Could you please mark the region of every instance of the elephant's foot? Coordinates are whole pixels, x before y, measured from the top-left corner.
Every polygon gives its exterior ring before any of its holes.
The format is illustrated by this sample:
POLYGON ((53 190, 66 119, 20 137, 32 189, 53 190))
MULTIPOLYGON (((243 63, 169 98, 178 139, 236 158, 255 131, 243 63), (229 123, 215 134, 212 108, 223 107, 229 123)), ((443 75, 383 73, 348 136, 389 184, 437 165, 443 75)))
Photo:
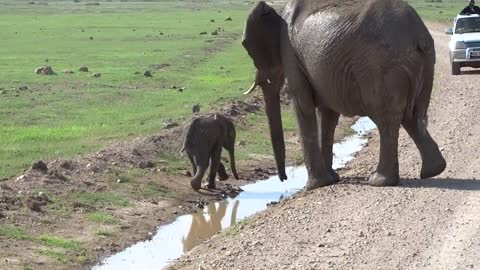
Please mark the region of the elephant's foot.
POLYGON ((400 180, 398 175, 394 176, 386 176, 378 172, 376 172, 370 176, 369 181, 368 180, 369 185, 374 186, 380 187, 387 186, 396 186, 399 184, 400 180))
POLYGON ((220 181, 224 181, 228 179, 229 177, 227 173, 226 172, 224 165, 221 163, 220 163, 218 168, 217 170, 218 176, 220 181))
POLYGON ((191 187, 196 191, 200 190, 201 186, 201 181, 200 181, 193 179, 192 179, 190 183, 191 183, 191 187))
POLYGON ((225 175, 219 174, 219 179, 220 181, 224 181, 228 180, 229 177, 226 173, 225 175))
POLYGON ((334 179, 334 181, 338 183, 339 181, 340 183, 340 176, 332 169, 330 169, 329 172, 332 176, 334 179))
POLYGON ((216 183, 215 178, 209 178, 208 182, 205 186, 205 188, 212 190, 215 190, 216 188, 216 183))
POLYGON ((440 174, 445 170, 446 166, 446 162, 444 158, 439 153, 438 157, 431 159, 426 159, 426 161, 422 162, 422 167, 420 176, 422 180, 423 179, 428 178, 436 176, 440 174))
POLYGON ((213 183, 209 183, 205 185, 205 188, 212 190, 215 190, 216 188, 216 187, 215 183, 211 184, 213 183))
POLYGON ((310 176, 306 184, 306 190, 312 190, 317 188, 326 186, 334 184, 336 182, 337 182, 333 175, 332 175, 329 173, 317 178, 311 178, 310 176))

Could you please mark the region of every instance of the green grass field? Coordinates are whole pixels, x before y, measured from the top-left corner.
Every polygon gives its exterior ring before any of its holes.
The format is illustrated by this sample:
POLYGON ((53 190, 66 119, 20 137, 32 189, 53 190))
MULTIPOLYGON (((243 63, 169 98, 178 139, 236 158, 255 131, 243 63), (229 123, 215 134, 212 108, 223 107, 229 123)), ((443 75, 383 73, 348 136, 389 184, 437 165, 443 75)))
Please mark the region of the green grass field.
POLYGON ((243 26, 243 19, 248 10, 247 6, 208 3, 189 5, 175 2, 141 3, 102 3, 98 6, 88 6, 93 12, 78 9, 83 4, 71 2, 49 2, 48 6, 41 5, 38 10, 27 4, 23 7, 9 6, 10 11, 2 15, 0 39, 4 41, 0 49, 0 88, 5 93, 0 96, 0 178, 13 175, 29 165, 33 160, 66 157, 96 150, 115 141, 128 137, 158 132, 165 121, 189 115, 193 104, 200 103, 204 112, 221 98, 239 97, 252 78, 251 62, 239 42, 243 26), (50 64, 58 74, 50 76, 34 75, 35 67, 50 64), (93 78, 90 73, 76 72, 84 64, 92 71, 102 73, 101 78, 93 78), (152 70, 153 78, 147 78, 142 75, 145 70, 152 70), (170 85, 185 87, 185 91, 170 90, 170 85), (225 30, 214 36, 209 34, 219 27, 225 30), (63 70, 73 70, 76 74, 64 74, 63 70), (16 90, 25 85, 29 90, 16 90), (233 21, 224 21, 227 16, 232 17, 233 21), (208 35, 199 35, 205 31, 208 35))
MULTIPOLYGON (((228 99, 241 97, 242 90, 249 86, 253 76, 253 65, 240 43, 244 21, 250 7, 239 0, 231 2, 207 0, 201 1, 102 2, 68 1, 26 1, 0 0, 0 39, 2 43, 0 49, 0 179, 13 176, 36 160, 72 157, 76 155, 95 151, 116 141, 135 136, 157 133, 168 119, 179 119, 190 115, 192 104, 200 103, 204 112, 211 105, 228 99), (42 76, 34 74, 35 67, 51 65, 58 75, 42 76), (84 73, 76 71, 83 65, 89 66, 91 73, 84 73), (154 76, 148 79, 141 74, 148 69, 154 76), (171 84, 186 89, 182 92, 170 89, 171 84), (210 35, 218 27, 225 29, 217 35, 210 35), (101 78, 92 78, 91 72, 102 73, 101 78), (64 74, 63 70, 73 70, 75 74, 64 74), (232 17, 233 21, 224 21, 227 16, 232 17)), ((443 0, 427 1, 414 0, 410 2, 425 19, 442 21, 452 17, 465 5, 464 1, 443 0)), ((271 152, 267 133, 256 136, 248 130, 241 130, 238 137, 250 139, 248 146, 239 152, 239 158, 247 158, 249 150, 264 153, 271 152)), ((292 114, 286 114, 286 128, 295 128, 292 114)), ((251 121, 265 123, 265 116, 260 114, 249 117, 251 121)))
POLYGON ((447 22, 455 18, 456 15, 468 4, 468 0, 407 0, 417 11, 424 20, 431 21, 447 22))

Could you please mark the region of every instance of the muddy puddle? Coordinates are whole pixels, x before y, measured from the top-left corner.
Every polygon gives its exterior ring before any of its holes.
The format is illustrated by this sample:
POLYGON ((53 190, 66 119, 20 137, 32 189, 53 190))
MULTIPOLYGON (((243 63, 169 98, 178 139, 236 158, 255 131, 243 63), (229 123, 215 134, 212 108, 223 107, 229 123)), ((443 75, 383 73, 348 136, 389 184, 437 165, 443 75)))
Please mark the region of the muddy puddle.
MULTIPOLYGON (((245 218, 265 209, 269 203, 284 199, 303 189, 307 180, 307 172, 304 166, 287 168, 288 181, 280 182, 277 176, 248 185, 242 186, 243 191, 236 198, 210 204, 196 213, 179 217, 171 224, 159 227, 152 239, 135 244, 121 252, 106 258, 100 264, 93 267, 94 270, 125 270, 130 269, 155 270, 164 268, 172 261, 201 243, 207 240, 216 233, 229 227, 245 218)), ((364 135, 375 128, 375 124, 367 117, 362 117, 351 127, 356 133, 333 145, 334 156, 333 167, 337 169, 342 167, 351 160, 356 152, 360 151, 367 141, 364 135)))

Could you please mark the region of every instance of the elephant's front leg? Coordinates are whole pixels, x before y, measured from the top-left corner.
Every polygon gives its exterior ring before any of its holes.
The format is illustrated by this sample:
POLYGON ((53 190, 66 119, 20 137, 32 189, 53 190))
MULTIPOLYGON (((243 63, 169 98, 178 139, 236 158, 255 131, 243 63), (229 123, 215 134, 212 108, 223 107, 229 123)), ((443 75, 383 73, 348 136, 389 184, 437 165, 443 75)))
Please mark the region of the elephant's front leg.
POLYGON ((317 109, 317 121, 320 128, 319 134, 321 134, 320 143, 320 147, 323 158, 324 158, 327 169, 334 178, 337 183, 340 179, 339 175, 334 171, 332 167, 333 157, 333 148, 335 129, 338 123, 339 114, 327 108, 317 109))
POLYGON ((330 174, 325 163, 325 161, 320 151, 317 120, 315 108, 312 98, 298 96, 294 98, 294 104, 297 118, 297 122, 300 132, 300 137, 304 153, 304 159, 307 169, 309 178, 306 185, 306 189, 309 190, 328 185, 333 184, 335 181, 334 177, 330 174))
POLYGON ((369 178, 369 184, 373 186, 395 186, 399 184, 399 175, 398 152, 398 140, 400 123, 396 123, 395 121, 383 121, 381 122, 376 122, 380 135, 380 156, 378 166, 376 172, 369 178))

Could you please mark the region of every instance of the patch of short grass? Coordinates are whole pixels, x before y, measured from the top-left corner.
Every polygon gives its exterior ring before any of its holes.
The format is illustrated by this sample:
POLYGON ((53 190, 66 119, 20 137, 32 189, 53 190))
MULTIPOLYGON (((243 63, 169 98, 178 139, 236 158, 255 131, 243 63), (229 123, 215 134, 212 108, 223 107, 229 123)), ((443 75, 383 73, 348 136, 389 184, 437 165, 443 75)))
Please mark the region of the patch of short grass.
POLYGON ((63 263, 69 263, 71 260, 69 256, 62 252, 54 250, 55 249, 42 249, 38 251, 39 254, 52 258, 63 263))
POLYGON ((88 257, 84 255, 80 255, 76 257, 75 260, 78 263, 82 265, 86 265, 89 261, 88 257))
POLYGON ((343 132, 345 137, 350 136, 355 134, 355 132, 351 126, 346 126, 345 128, 344 126, 343 132))
POLYGON ((9 239, 18 240, 25 240, 30 238, 24 230, 14 225, 0 224, 0 236, 2 236, 9 239))
POLYGON ((241 230, 250 225, 253 224, 256 219, 255 217, 247 217, 228 229, 225 233, 228 236, 234 236, 238 234, 241 230))
POLYGON ((159 155, 157 163, 159 164, 159 169, 163 172, 170 175, 175 175, 179 173, 179 171, 181 171, 190 166, 190 164, 186 155, 187 154, 175 153, 168 152, 164 152, 159 155))
POLYGON ((174 197, 175 193, 164 186, 155 182, 151 181, 144 184, 138 185, 136 188, 136 193, 144 197, 174 197))
MULTIPOLYGON (((263 111, 259 111, 248 115, 244 124, 237 126, 237 145, 239 141, 245 141, 245 146, 236 146, 236 159, 241 160, 250 159, 252 154, 273 155, 273 150, 271 142, 267 117, 263 111)), ((282 113, 282 122, 285 136, 285 138, 288 132, 292 132, 296 130, 296 122, 294 114, 290 107, 284 106, 282 113)), ((225 150, 222 155, 228 155, 225 150)))
POLYGON ((134 179, 142 177, 146 175, 148 173, 145 170, 137 168, 133 168, 126 171, 122 172, 119 174, 117 180, 118 178, 121 182, 122 183, 127 183, 133 181, 134 179))
MULTIPOLYGON (((50 201, 50 202, 47 207, 52 213, 54 213, 59 216, 66 217, 70 215, 71 214, 71 210, 69 206, 69 204, 65 196, 56 196, 50 193, 46 193, 50 201)), ((45 222, 45 224, 47 223, 49 222, 45 222)))
POLYGON ((98 212, 92 212, 87 214, 87 218, 91 221, 108 224, 119 224, 120 221, 116 218, 113 216, 109 214, 98 212))
POLYGON ((102 229, 100 229, 96 231, 95 234, 100 236, 109 237, 113 235, 113 232, 110 230, 102 229))
POLYGON ((27 264, 23 266, 23 270, 34 270, 33 266, 29 264, 27 264))
POLYGON ((126 198, 119 195, 108 192, 87 192, 83 191, 75 194, 75 198, 77 202, 87 205, 91 206, 100 205, 108 205, 124 207, 130 204, 126 198))
POLYGON ((80 243, 77 241, 69 240, 54 236, 46 235, 42 235, 36 238, 41 243, 47 246, 58 248, 61 248, 71 250, 78 250, 80 247, 80 243))

